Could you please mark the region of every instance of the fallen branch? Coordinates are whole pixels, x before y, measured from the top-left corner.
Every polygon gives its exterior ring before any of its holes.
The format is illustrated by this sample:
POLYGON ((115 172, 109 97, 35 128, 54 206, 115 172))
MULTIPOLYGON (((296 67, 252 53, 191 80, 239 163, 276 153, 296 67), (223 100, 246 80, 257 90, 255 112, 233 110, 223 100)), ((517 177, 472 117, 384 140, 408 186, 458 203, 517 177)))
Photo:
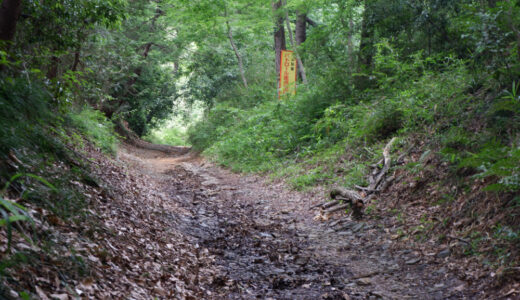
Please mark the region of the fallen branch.
POLYGON ((340 203, 339 201, 330 201, 320 207, 323 209, 326 209, 336 205, 340 203))
POLYGON ((388 143, 383 150, 384 161, 384 165, 382 169, 376 177, 374 183, 369 186, 370 189, 377 189, 377 187, 390 168, 391 164, 391 160, 390 151, 393 144, 396 140, 394 136, 388 143))
MULTIPOLYGON (((366 203, 374 198, 376 193, 383 191, 395 180, 394 176, 384 179, 392 164, 390 152, 393 145, 397 139, 394 136, 386 145, 383 150, 383 159, 378 162, 378 163, 371 165, 374 169, 368 179, 369 183, 369 187, 356 186, 354 187, 366 193, 367 197, 364 197, 357 192, 353 190, 337 187, 331 190, 330 195, 331 199, 340 200, 344 200, 345 204, 334 207, 331 205, 326 208, 322 205, 314 206, 311 208, 320 207, 325 209, 329 208, 325 213, 330 213, 347 208, 350 205, 353 211, 353 216, 356 218, 362 218, 362 211, 366 203), (379 171, 379 165, 383 162, 383 167, 379 171)), ((399 157, 398 161, 402 159, 412 148, 410 148, 399 157)), ((334 226, 339 223, 334 223, 334 226)))
POLYGON ((328 200, 326 201, 312 206, 308 209, 311 210, 316 208, 320 208, 329 207, 335 205, 339 203, 339 201, 332 201, 328 200))
POLYGON ((377 192, 384 192, 388 187, 395 179, 395 177, 393 176, 391 176, 389 177, 383 181, 383 182, 380 186, 376 191, 377 192))
POLYGON ((348 203, 344 204, 337 206, 331 208, 325 211, 325 213, 332 213, 337 211, 347 209, 350 205, 351 207, 351 203, 348 203))
POLYGON ((353 211, 353 216, 356 218, 362 218, 362 210, 364 206, 364 202, 363 197, 354 191, 339 187, 337 187, 330 192, 330 197, 333 199, 341 199, 349 203, 353 211), (341 198, 337 197, 341 195, 341 198))
POLYGON ((341 224, 345 222, 350 221, 350 218, 349 217, 345 217, 345 218, 338 219, 333 221, 328 224, 329 227, 335 227, 337 225, 341 224))
POLYGON ((363 187, 361 186, 355 185, 355 188, 360 189, 358 190, 364 191, 368 193, 373 193, 378 191, 379 190, 374 190, 367 187, 363 187))

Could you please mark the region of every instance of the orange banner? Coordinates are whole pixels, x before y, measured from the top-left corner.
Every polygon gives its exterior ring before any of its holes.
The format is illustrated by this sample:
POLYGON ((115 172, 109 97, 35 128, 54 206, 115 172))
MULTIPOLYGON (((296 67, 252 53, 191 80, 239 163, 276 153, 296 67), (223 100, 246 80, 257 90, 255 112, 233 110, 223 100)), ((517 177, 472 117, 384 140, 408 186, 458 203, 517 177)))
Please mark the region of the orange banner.
POLYGON ((281 52, 280 79, 279 84, 279 97, 286 95, 296 95, 297 66, 296 58, 293 51, 283 50, 281 52))

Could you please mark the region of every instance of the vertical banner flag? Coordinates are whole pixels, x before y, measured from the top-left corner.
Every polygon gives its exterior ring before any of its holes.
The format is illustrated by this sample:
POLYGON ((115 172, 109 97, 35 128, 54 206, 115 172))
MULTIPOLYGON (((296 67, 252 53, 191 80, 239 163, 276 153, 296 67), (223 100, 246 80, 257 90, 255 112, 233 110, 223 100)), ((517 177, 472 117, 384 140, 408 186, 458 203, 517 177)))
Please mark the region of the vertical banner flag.
POLYGON ((296 95, 296 89, 297 69, 296 58, 293 51, 283 50, 281 52, 280 79, 279 84, 279 97, 281 97, 288 94, 292 95, 296 95))

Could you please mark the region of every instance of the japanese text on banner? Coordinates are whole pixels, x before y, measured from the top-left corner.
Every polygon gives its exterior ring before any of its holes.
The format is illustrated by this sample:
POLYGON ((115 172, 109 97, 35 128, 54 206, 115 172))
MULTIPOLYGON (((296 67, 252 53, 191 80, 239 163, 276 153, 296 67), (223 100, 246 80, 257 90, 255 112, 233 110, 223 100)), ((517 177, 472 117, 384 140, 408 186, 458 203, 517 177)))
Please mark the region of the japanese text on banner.
POLYGON ((297 68, 296 59, 293 51, 282 50, 281 55, 280 78, 279 87, 279 97, 286 95, 296 95, 296 90, 297 68))

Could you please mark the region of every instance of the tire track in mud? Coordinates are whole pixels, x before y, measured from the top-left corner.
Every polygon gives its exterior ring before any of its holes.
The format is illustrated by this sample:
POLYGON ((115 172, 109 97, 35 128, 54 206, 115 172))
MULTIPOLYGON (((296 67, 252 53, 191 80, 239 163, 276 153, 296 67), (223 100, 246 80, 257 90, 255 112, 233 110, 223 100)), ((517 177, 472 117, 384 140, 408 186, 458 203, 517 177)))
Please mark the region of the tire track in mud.
POLYGON ((450 273, 436 260, 412 249, 399 249, 395 247, 382 226, 372 221, 349 221, 336 231, 314 220, 308 211, 311 201, 303 194, 286 190, 282 184, 268 184, 260 177, 238 175, 219 168, 193 156, 171 157, 159 152, 124 146, 121 158, 133 167, 157 180, 157 187, 186 212, 170 215, 173 226, 189 235, 202 251, 207 251, 215 257, 216 276, 205 287, 208 299, 448 299, 475 298, 469 293, 468 284, 450 273))

